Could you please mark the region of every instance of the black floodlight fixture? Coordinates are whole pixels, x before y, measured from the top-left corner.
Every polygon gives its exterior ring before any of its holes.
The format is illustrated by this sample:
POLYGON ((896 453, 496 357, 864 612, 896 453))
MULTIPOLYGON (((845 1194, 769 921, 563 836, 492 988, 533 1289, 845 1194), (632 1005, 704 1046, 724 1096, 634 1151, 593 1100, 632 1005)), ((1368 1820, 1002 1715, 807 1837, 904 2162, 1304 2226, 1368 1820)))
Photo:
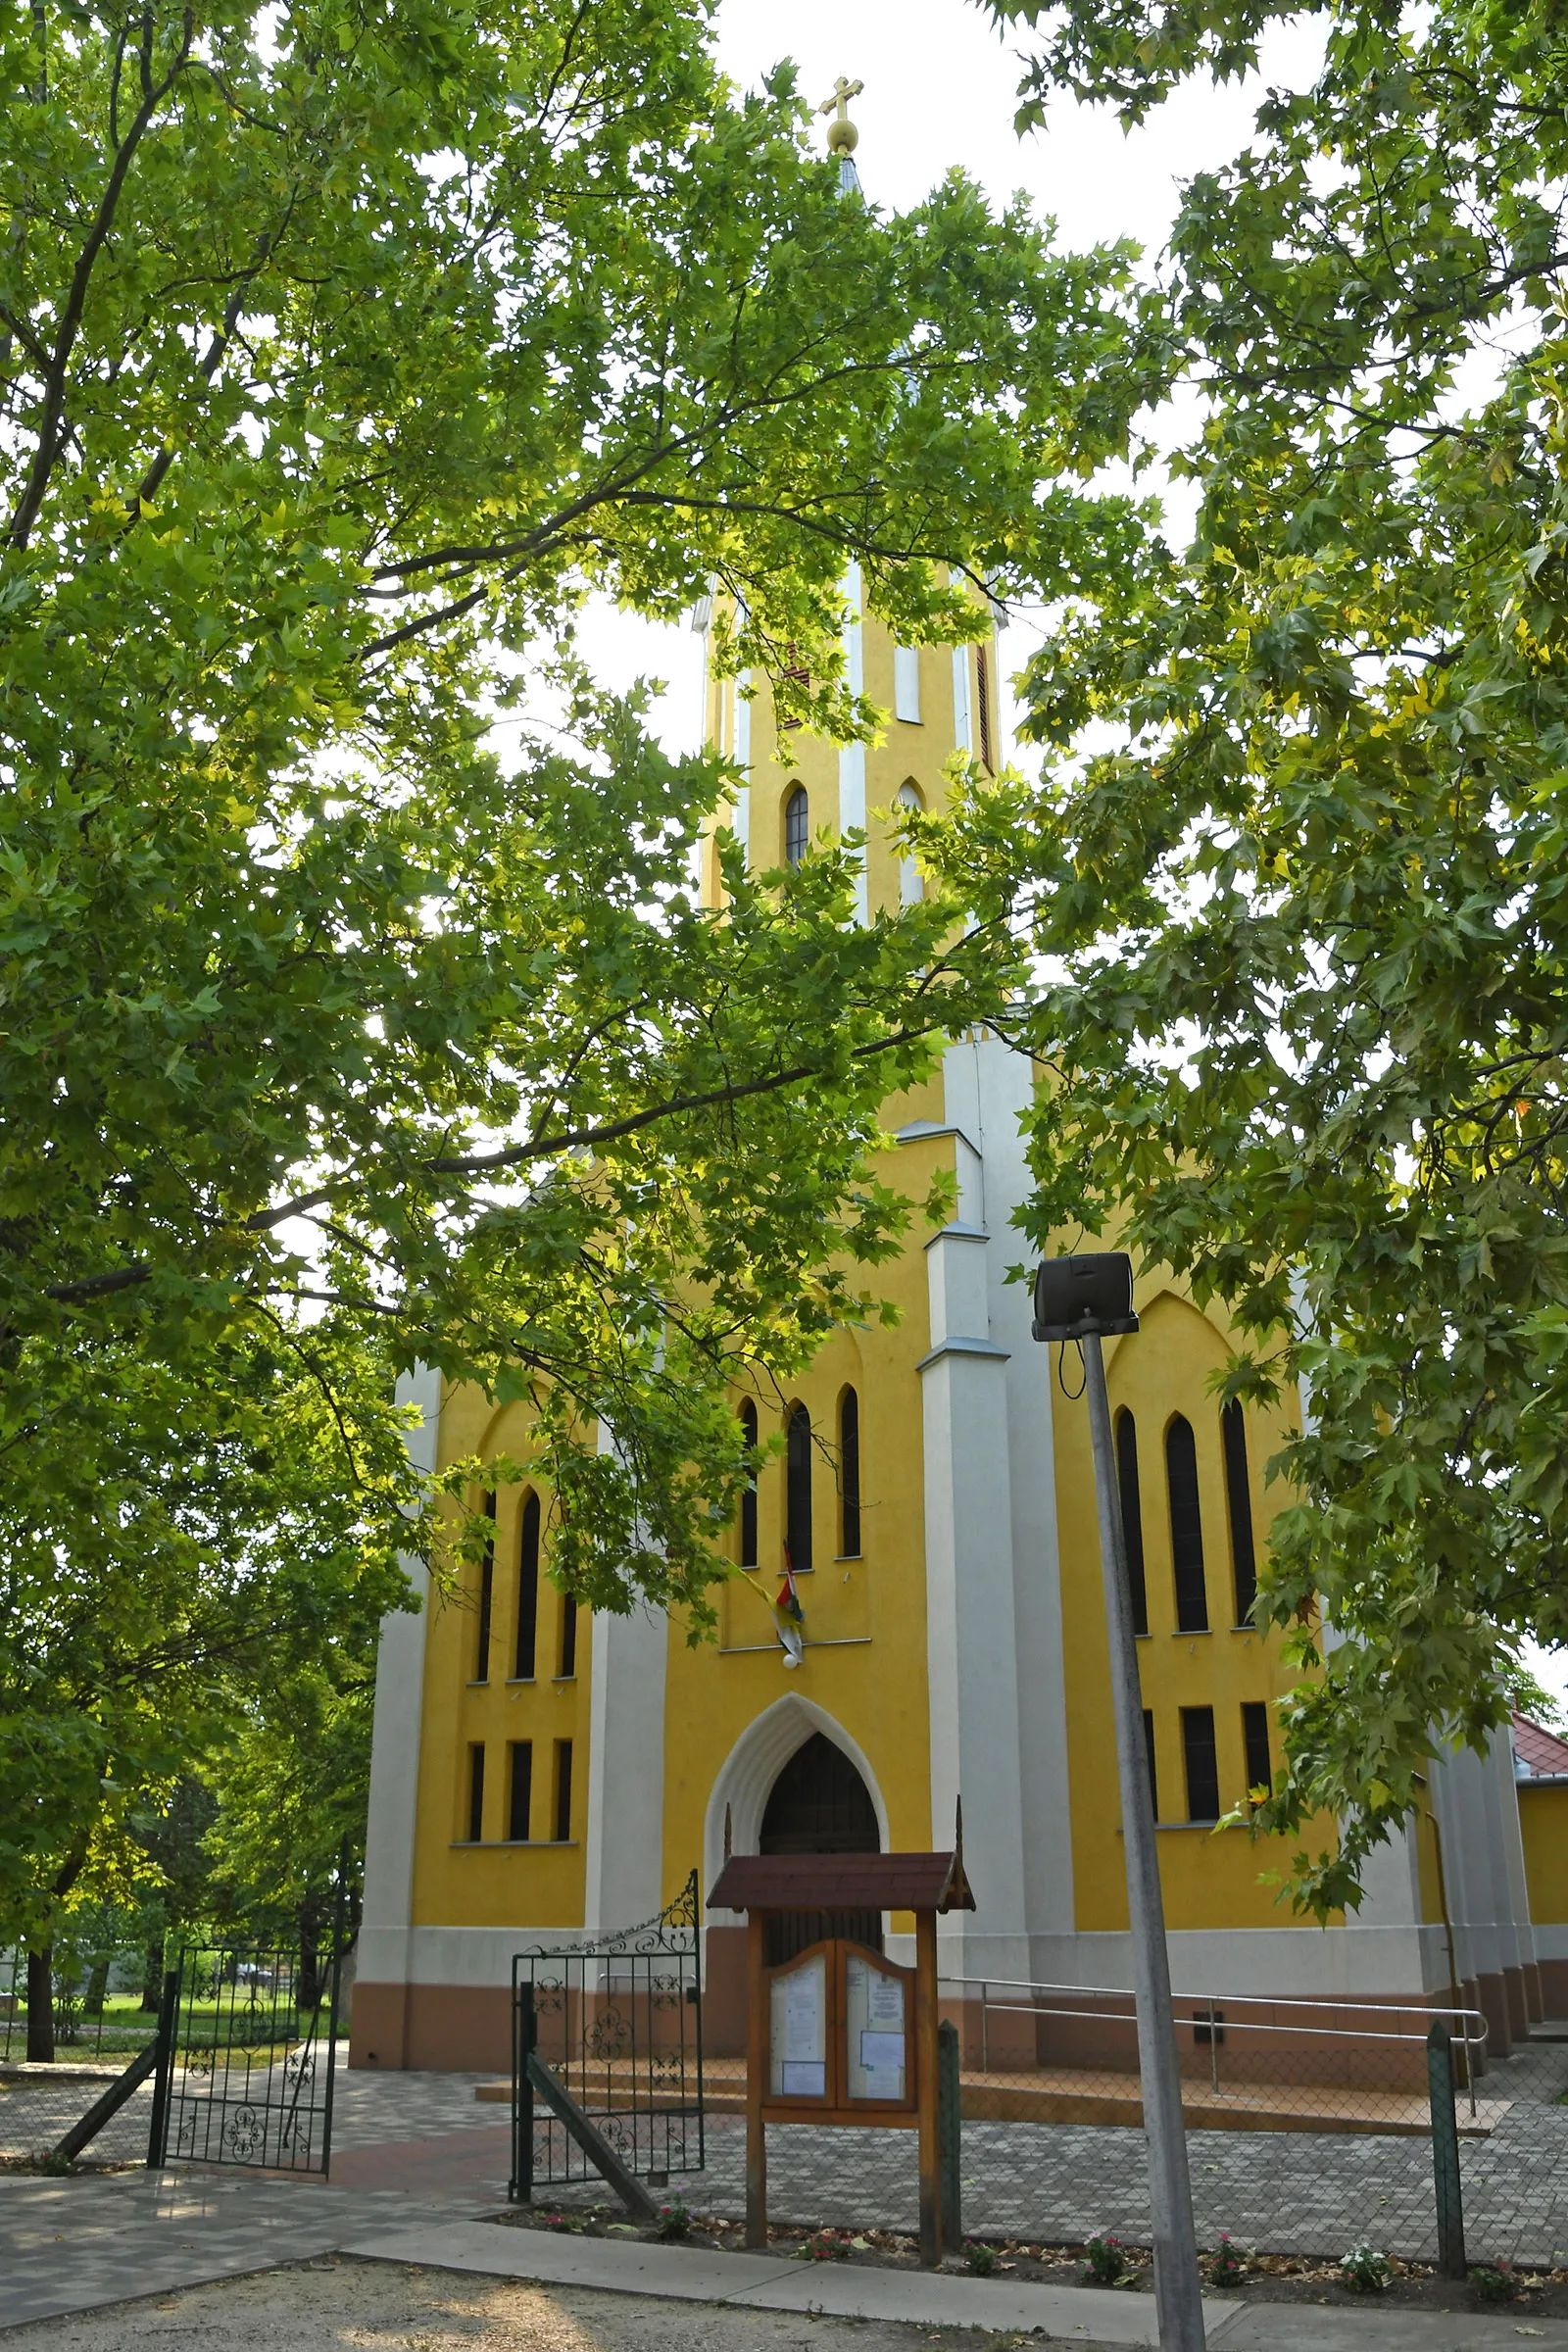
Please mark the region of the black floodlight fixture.
POLYGON ((1133 1310, 1133 1282, 1131 1258, 1123 1252, 1078 1254, 1043 1261, 1036 1272, 1032 1336, 1038 1342, 1068 1341, 1137 1332, 1140 1324, 1133 1310))

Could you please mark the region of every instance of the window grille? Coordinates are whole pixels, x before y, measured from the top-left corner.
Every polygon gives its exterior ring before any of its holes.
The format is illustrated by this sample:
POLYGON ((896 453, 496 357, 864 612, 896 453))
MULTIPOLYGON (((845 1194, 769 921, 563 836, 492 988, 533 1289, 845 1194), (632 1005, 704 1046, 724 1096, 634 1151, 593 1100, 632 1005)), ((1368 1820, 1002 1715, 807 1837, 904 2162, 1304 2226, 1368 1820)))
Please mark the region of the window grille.
POLYGON ((481 1741, 469 1745, 468 1805, 467 1836, 470 1842, 481 1842, 483 1838, 485 1776, 485 1748, 481 1741))
POLYGON ((530 1833, 532 1768, 532 1741, 512 1741, 510 1749, 509 1838, 515 1842, 527 1842, 530 1833))
POLYGON ((792 868, 799 867, 807 853, 809 836, 808 800, 804 787, 797 784, 791 792, 786 803, 784 843, 786 863, 792 868))
POLYGON ((1182 1708, 1181 1713, 1189 1820, 1193 1822, 1215 1822, 1220 1811, 1214 1714, 1211 1706, 1182 1708))
POLYGON ((1235 1624, 1250 1624, 1256 1592, 1256 1568, 1243 1406, 1238 1398, 1225 1405, 1221 1418, 1236 1610, 1235 1624))
POLYGON ((1174 1416, 1166 1433, 1166 1457, 1177 1629, 1181 1632, 1208 1631, 1208 1622, 1195 1436, 1191 1425, 1182 1415, 1174 1416))
POLYGON ((981 760, 988 771, 994 771, 990 705, 989 666, 986 650, 983 646, 976 649, 978 720, 981 760))
POLYGON ((757 1408, 750 1400, 744 1400, 739 1411, 743 1445, 751 1467, 746 1488, 741 1498, 739 1563, 744 1566, 758 1566, 758 1494, 755 1459, 759 1439, 757 1408))
POLYGON ((1246 1768, 1249 1790, 1257 1788, 1269 1788, 1272 1781, 1272 1770, 1269 1730, 1269 1708, 1266 1702, 1244 1702, 1242 1709, 1246 1768))
POLYGON ((1116 1417, 1116 1449, 1120 1504, 1135 1635, 1147 1636, 1149 1632, 1145 1560, 1135 1420, 1130 1411, 1123 1409, 1116 1417))
POLYGON ((859 1556, 861 1549, 860 1503, 860 1443, 858 1398, 855 1388, 849 1387, 844 1391, 840 1405, 840 1454, 841 1554, 847 1557, 859 1556))
POLYGON ((524 1502, 520 1523, 517 1591, 517 1611, 514 1659, 514 1679, 524 1681, 535 1679, 536 1663, 541 1510, 538 1494, 529 1490, 524 1502))
MULTIPOLYGON (((493 1532, 484 1552, 480 1568, 474 1680, 480 1683, 488 1681, 490 1644, 494 1591, 494 1541, 493 1532)), ((493 1528, 496 1516, 496 1494, 492 1493, 483 1496, 483 1509, 493 1528)))
POLYGON ((812 1443, 810 1419, 805 1405, 796 1405, 789 1418, 786 1454, 786 1514, 785 1539, 791 1565, 798 1576, 812 1571, 811 1489, 812 1477, 812 1443))
POLYGON ((555 1809, 554 1836, 557 1842, 569 1842, 571 1836, 572 1743, 569 1739, 556 1741, 555 1809))

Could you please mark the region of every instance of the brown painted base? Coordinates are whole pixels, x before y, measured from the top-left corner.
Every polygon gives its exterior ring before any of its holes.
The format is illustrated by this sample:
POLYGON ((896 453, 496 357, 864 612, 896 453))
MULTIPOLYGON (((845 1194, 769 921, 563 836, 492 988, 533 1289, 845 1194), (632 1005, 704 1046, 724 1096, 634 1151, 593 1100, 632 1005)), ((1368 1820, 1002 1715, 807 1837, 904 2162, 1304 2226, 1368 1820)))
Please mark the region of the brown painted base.
POLYGON ((1568 2018, 1568 1957, 1539 1960, 1536 1965, 1541 1988, 1543 2018, 1556 2020, 1568 2018))
POLYGON ((482 2071, 509 2072, 511 2064, 510 1992, 507 1987, 377 1984, 361 1981, 355 1986, 349 2061, 350 2067, 381 2070, 482 2071))

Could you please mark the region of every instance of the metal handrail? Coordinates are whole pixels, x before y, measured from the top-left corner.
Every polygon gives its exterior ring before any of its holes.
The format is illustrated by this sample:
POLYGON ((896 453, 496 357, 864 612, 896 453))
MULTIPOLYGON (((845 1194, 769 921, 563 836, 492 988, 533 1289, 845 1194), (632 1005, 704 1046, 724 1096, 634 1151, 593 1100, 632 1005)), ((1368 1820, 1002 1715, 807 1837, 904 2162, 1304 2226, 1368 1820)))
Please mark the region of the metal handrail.
MULTIPOLYGON (((1214 2029, 1222 2024, 1242 2031, 1348 2040, 1424 2041, 1425 2034, 1276 2023, 1238 2018, 1234 2013, 1239 2006, 1351 2011, 1358 2017, 1411 2017, 1425 2020, 1428 2032, 1435 2021, 1466 2021, 1463 2033, 1449 2033, 1464 2046, 1470 2115, 1477 2114, 1475 2051, 1484 2062, 1488 2028, 1483 2012, 1455 2006, 1331 2001, 1312 1996, 1178 1994, 1175 1999, 1193 2005, 1195 2015, 1179 2022, 1209 2026, 1211 2086, 1218 2091, 1218 2041, 1214 2029)), ((1129 1987, 1050 1984, 1023 1980, 974 1979, 943 1974, 940 1988, 980 1988, 982 2072, 989 2072, 989 2012, 1105 2023, 1105 2010, 1064 2007, 1055 1995, 1102 1997, 1128 2002, 1128 2012, 1111 2022, 1136 2022, 1135 1995, 1129 1987), (1048 2008, 1035 1998, 1025 2003, 992 2000, 992 1990, 1053 1995, 1048 2008)))

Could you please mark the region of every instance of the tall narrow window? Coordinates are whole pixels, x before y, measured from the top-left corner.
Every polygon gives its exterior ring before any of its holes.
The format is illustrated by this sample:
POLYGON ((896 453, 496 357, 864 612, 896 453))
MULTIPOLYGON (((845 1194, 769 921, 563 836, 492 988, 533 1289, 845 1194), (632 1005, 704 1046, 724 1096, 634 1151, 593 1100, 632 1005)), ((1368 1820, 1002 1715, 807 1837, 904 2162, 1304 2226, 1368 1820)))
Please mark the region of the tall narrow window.
POLYGON ((1166 1434, 1166 1457, 1177 1629, 1181 1632, 1207 1631, 1208 1621, 1195 1438, 1191 1424, 1181 1415, 1173 1417, 1166 1434))
POLYGON ((1243 1407, 1239 1399, 1232 1399, 1225 1407, 1221 1417, 1236 1609, 1235 1623, 1239 1626, 1250 1623, 1256 1591, 1255 1557, 1243 1407))
POLYGON ((493 1532, 496 1515, 496 1495, 492 1493, 483 1496, 483 1509, 493 1528, 480 1566, 474 1680, 481 1683, 488 1681, 490 1644, 494 1592, 494 1541, 493 1532))
POLYGON ((467 1835, 469 1842, 481 1842, 483 1838, 485 1779, 485 1748, 481 1741, 469 1745, 467 1835))
POLYGON ((811 1490, 812 1453, 811 1423, 805 1405, 797 1405, 791 1412, 788 1427, 786 1457, 786 1514, 785 1539, 790 1564, 797 1575, 809 1573, 812 1567, 811 1490))
POLYGON ((530 1835, 532 1765, 532 1742, 523 1740, 510 1743, 508 1837, 513 1842, 527 1842, 530 1835))
POLYGON ((1147 1636, 1149 1630, 1143 1532, 1135 1420, 1130 1411, 1124 1409, 1117 1414, 1115 1426, 1119 1495, 1130 1587, 1135 1635, 1147 1636))
POLYGON ((568 1842, 571 1837, 572 1744, 568 1739, 555 1742, 555 1778, 554 1836, 557 1842, 568 1842))
MULTIPOLYGON (((910 905, 919 903, 924 897, 924 880, 914 855, 905 855, 900 858, 900 904, 910 905)), ((918 810, 924 806, 919 790, 911 781, 906 781, 899 787, 897 801, 901 808, 918 810)))
POLYGON ((894 651, 894 686, 895 717, 901 721, 913 724, 921 723, 919 678, 919 648, 897 646, 894 651))
POLYGON ((751 1467, 741 1500, 739 1542, 740 1565, 754 1567, 758 1564, 758 1494, 755 1459, 759 1439, 758 1415, 755 1403, 744 1399, 740 1409, 740 1421, 743 1445, 751 1467))
POLYGON ((573 1678, 576 1670, 577 1601, 573 1594, 567 1592, 563 1595, 561 1617, 558 1679, 573 1678))
POLYGON ((1197 1823, 1217 1821, 1220 1809, 1213 1707, 1185 1707, 1181 1711, 1189 1820, 1197 1823))
POLYGON ((540 1555, 541 1507, 538 1495, 530 1490, 526 1497, 521 1515, 519 1541, 514 1679, 525 1681, 535 1679, 536 1657, 540 1555))
POLYGON ((1244 1702, 1242 1710, 1248 1790, 1271 1788, 1272 1776, 1269 1731, 1269 1708, 1266 1702, 1244 1702))
POLYGON ((809 834, 808 802, 805 788, 797 783, 786 801, 784 838, 785 861, 791 867, 798 867, 807 854, 809 834))
POLYGON ((993 760, 990 704, 989 664, 986 649, 981 645, 976 651, 978 723, 981 759, 988 770, 993 770, 993 760))
POLYGON ((1146 1757, 1152 1812, 1157 1822, 1159 1815, 1158 1792, 1155 1754, 1153 1716, 1151 1710, 1143 1710, 1143 1722, 1146 1757))
POLYGON ((859 1556, 861 1548, 860 1514, 860 1442, 858 1397, 854 1387, 846 1387, 840 1401, 840 1464, 841 1554, 847 1557, 859 1556))

